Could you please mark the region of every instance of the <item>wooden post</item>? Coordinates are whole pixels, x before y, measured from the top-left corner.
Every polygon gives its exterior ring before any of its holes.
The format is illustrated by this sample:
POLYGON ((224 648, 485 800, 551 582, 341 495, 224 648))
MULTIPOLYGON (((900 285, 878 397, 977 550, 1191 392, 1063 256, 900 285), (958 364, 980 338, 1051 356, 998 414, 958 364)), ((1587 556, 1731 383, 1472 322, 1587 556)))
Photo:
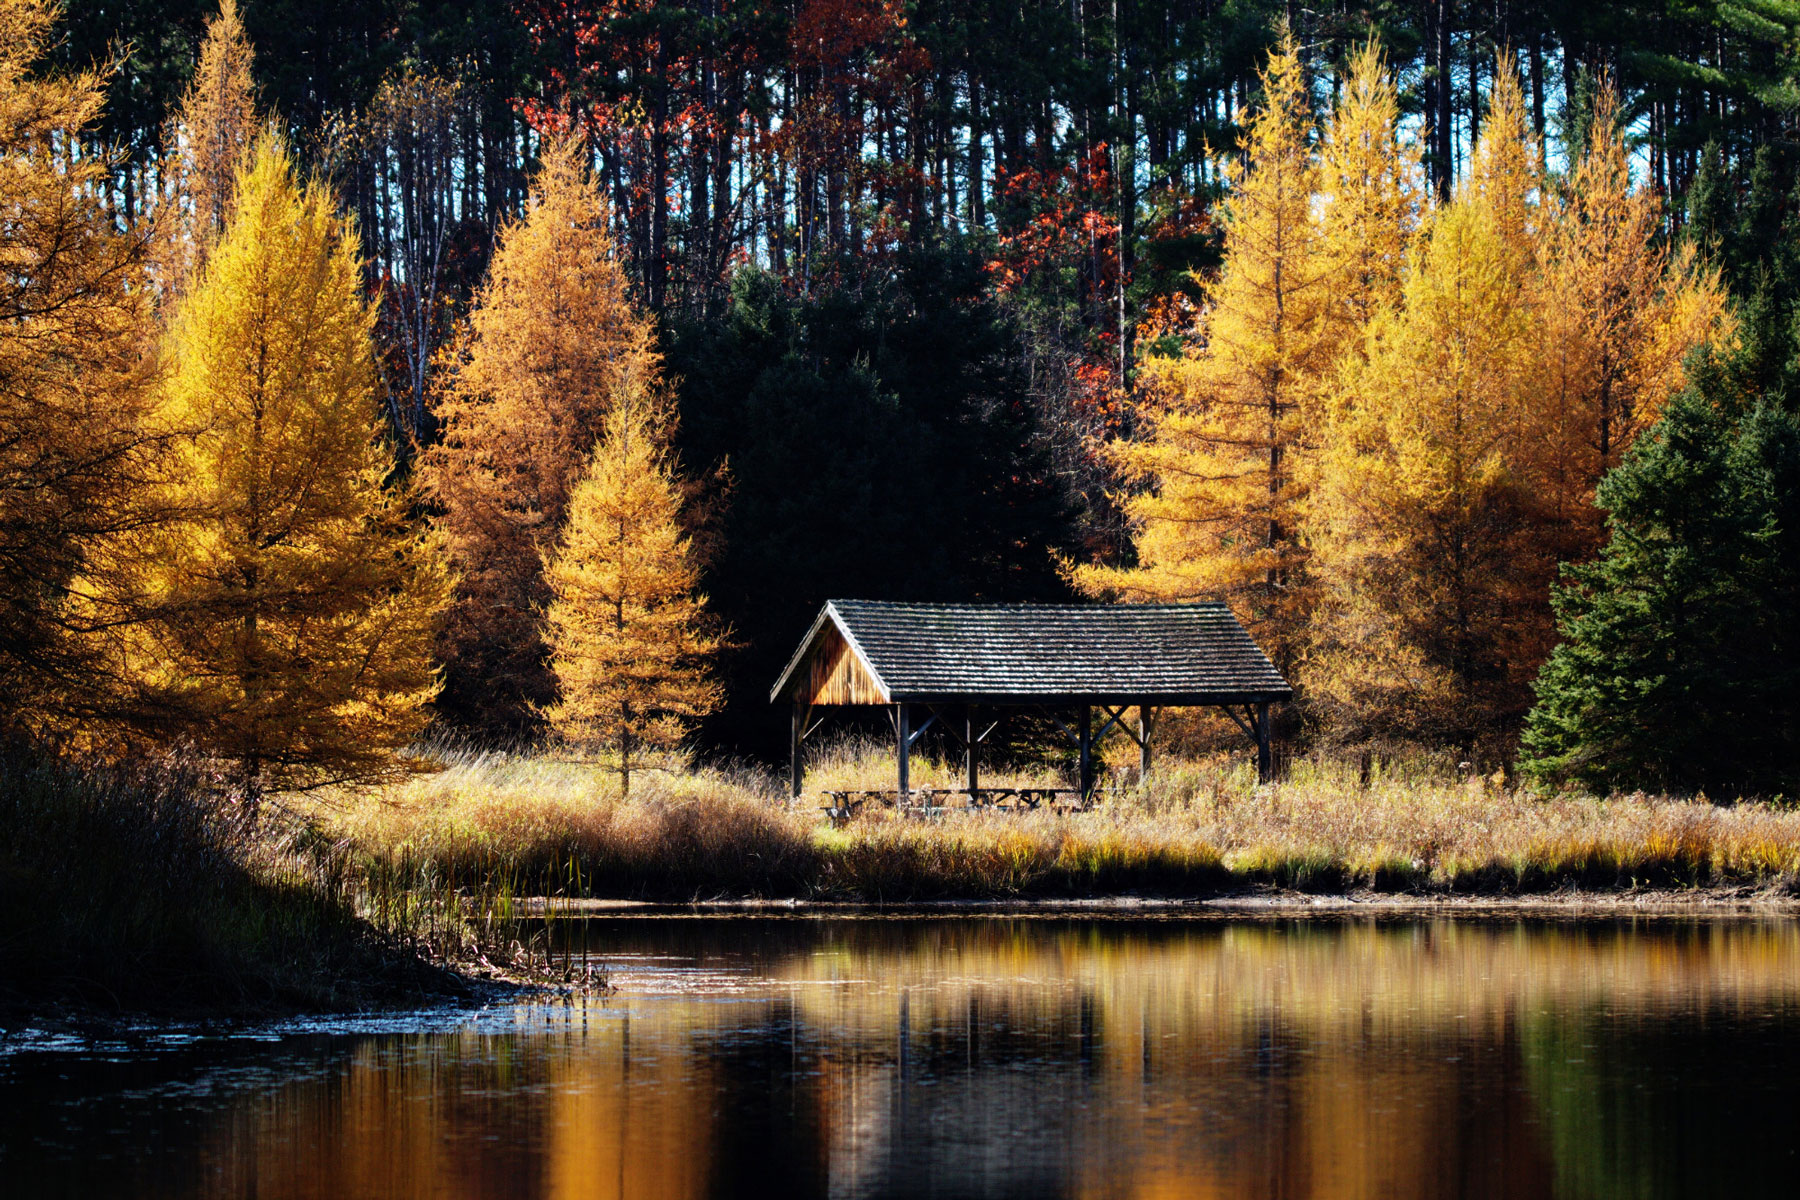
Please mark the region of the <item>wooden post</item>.
POLYGON ((796 799, 801 795, 803 770, 802 755, 802 744, 805 731, 806 711, 800 701, 796 700, 793 706, 790 745, 790 796, 796 799))
POLYGON ((897 786, 899 803, 904 803, 910 793, 909 778, 909 765, 910 735, 908 706, 904 703, 896 704, 897 758, 897 786))
POLYGON ((1078 731, 1078 784, 1080 800, 1084 805, 1092 788, 1092 742, 1091 711, 1085 704, 1080 711, 1078 731))
POLYGON ((1140 752, 1140 787, 1147 778, 1151 768, 1151 752, 1150 743, 1153 721, 1153 710, 1148 706, 1140 703, 1138 724, 1140 752))
POLYGON ((1273 770, 1268 702, 1261 702, 1256 705, 1255 728, 1257 740, 1257 763, 1259 784, 1271 782, 1273 770))
POLYGON ((965 709, 965 727, 964 732, 965 764, 970 806, 975 806, 978 786, 977 778, 976 740, 974 706, 969 704, 965 709))

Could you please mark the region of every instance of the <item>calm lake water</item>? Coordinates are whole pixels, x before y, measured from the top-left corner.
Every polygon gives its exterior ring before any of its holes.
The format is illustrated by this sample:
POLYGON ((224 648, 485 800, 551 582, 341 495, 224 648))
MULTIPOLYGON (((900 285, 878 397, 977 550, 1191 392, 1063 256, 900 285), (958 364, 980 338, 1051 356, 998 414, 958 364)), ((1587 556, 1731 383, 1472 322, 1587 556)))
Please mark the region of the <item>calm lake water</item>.
POLYGON ((1783 919, 1632 921, 648 917, 591 919, 581 932, 622 988, 618 996, 483 1010, 143 1036, 99 1045, 14 1038, 0 1045, 0 1194, 9 1197, 716 1197, 1615 1197, 1793 1195, 1800 1161, 1800 923, 1783 919))

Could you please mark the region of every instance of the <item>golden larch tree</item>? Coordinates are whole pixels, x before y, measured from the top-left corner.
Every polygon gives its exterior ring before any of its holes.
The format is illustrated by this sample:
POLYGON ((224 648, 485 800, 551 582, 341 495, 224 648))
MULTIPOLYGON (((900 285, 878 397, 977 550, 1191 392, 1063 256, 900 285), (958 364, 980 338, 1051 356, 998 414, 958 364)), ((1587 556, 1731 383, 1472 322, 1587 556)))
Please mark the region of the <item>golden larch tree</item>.
POLYGON ((1085 566, 1073 572, 1077 585, 1090 592, 1147 601, 1224 597, 1284 666, 1289 664, 1307 615, 1306 552, 1299 534, 1306 498, 1308 431, 1316 421, 1318 390, 1330 360, 1326 321, 1333 278, 1314 211, 1320 173, 1309 135, 1309 110, 1298 49, 1290 35, 1273 54, 1262 76, 1263 104, 1249 120, 1244 149, 1246 166, 1227 203, 1223 222, 1225 256, 1220 276, 1208 293, 1194 348, 1180 358, 1149 357, 1143 365, 1138 417, 1143 436, 1110 445, 1110 458, 1123 479, 1144 489, 1125 498, 1124 509, 1133 526, 1137 565, 1127 569, 1085 566))
POLYGON ((1561 192, 1548 204, 1541 241, 1542 285, 1539 303, 1545 322, 1541 379, 1535 394, 1535 468, 1549 518, 1561 532, 1560 557, 1585 559, 1598 549, 1603 531, 1602 515, 1593 503, 1595 487, 1683 384, 1683 360, 1694 347, 1720 331, 1728 303, 1717 273, 1699 262, 1690 243, 1671 254, 1661 233, 1662 205, 1656 194, 1633 185, 1616 95, 1609 85, 1597 91, 1588 142, 1561 192))
MULTIPOLYGON (((1311 695, 1342 735, 1445 738, 1464 743, 1520 714, 1548 633, 1545 597, 1539 595, 1534 501, 1524 471, 1525 411, 1542 330, 1530 303, 1534 266, 1519 239, 1535 219, 1531 199, 1501 190, 1534 182, 1507 167, 1487 177, 1473 172, 1452 202, 1434 214, 1406 279, 1399 308, 1376 317, 1364 356, 1348 358, 1323 455, 1312 525, 1322 591, 1310 680, 1311 695)), ((1535 162, 1520 113, 1507 109, 1501 83, 1475 160, 1492 164, 1535 162)))
POLYGON ((1418 146, 1399 129, 1399 98, 1378 43, 1371 41, 1352 54, 1340 95, 1326 123, 1321 159, 1323 206, 1320 223, 1323 253, 1333 278, 1327 304, 1329 337, 1336 350, 1360 350, 1368 326, 1377 313, 1398 304, 1410 245, 1418 227, 1426 198, 1418 146))
POLYGON ((153 432, 146 365, 140 351, 147 322, 141 240, 120 232, 100 202, 116 157, 92 148, 107 79, 101 70, 61 75, 43 69, 61 6, 49 0, 0 0, 0 262, 0 513, 0 725, 34 727, 58 714, 79 721, 105 699, 97 638, 128 616, 106 597, 119 593, 120 554, 156 516, 147 500, 162 442, 153 432))
POLYGON ((210 23, 200 48, 193 77, 168 128, 167 143, 175 149, 158 218, 158 270, 165 293, 176 294, 186 287, 222 234, 230 214, 235 184, 246 162, 258 129, 252 72, 254 57, 234 0, 222 0, 217 16, 210 23))
POLYGON ((540 610, 548 600, 540 552, 561 530, 572 490, 617 399, 658 391, 660 367, 650 324, 635 308, 609 227, 608 208, 575 140, 547 143, 524 216, 501 230, 487 279, 477 295, 436 410, 442 423, 442 441, 421 458, 420 481, 436 506, 461 583, 440 645, 447 672, 444 706, 457 719, 499 730, 518 730, 554 699, 540 610))
POLYGON ((563 536, 546 561, 548 639, 558 698, 545 712, 552 727, 565 741, 617 755, 622 791, 628 791, 634 756, 647 749, 673 750, 686 737, 693 719, 715 710, 722 695, 706 669, 720 639, 712 633, 688 539, 680 532, 680 487, 666 447, 669 423, 655 400, 638 392, 619 398, 604 416, 602 435, 571 495, 563 536))
POLYGON ((1482 125, 1482 134, 1471 155, 1468 174, 1462 185, 1464 199, 1481 207, 1485 221, 1502 240, 1507 253, 1523 259, 1534 259, 1541 222, 1543 155, 1530 131, 1529 116, 1517 71, 1509 56, 1502 52, 1496 57, 1495 72, 1482 125))
POLYGON ((417 735, 438 685, 429 654, 450 586, 440 546, 408 516, 409 497, 386 486, 394 458, 381 438, 371 335, 373 314, 363 298, 358 238, 322 185, 298 182, 286 150, 270 139, 259 144, 235 183, 236 200, 223 234, 177 309, 168 337, 169 372, 162 397, 169 425, 190 430, 167 484, 170 502, 185 514, 162 530, 138 591, 153 618, 130 639, 130 663, 145 695, 140 724, 167 741, 183 741, 232 766, 246 797, 321 780, 370 777, 390 769, 393 750, 417 735))

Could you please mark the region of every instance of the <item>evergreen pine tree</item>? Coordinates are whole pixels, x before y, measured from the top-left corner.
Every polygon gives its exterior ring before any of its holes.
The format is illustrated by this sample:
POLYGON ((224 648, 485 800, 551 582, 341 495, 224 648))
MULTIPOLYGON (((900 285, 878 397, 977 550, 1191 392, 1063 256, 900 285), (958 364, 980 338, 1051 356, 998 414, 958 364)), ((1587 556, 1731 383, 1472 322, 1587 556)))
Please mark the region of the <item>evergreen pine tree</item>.
POLYGON ((564 740, 617 754, 622 791, 628 792, 633 761, 646 749, 672 750, 687 736, 693 720, 716 709, 721 691, 709 678, 708 663, 720 640, 707 631, 706 598, 697 593, 698 574, 679 524, 680 498, 677 477, 664 448, 668 425, 654 403, 639 393, 618 398, 605 415, 602 436, 570 498, 564 534, 544 565, 552 600, 547 609, 548 643, 559 699, 545 711, 551 726, 564 740))
POLYGON ((1709 362, 1599 489, 1599 502, 1608 514, 1610 537, 1596 562, 1570 569, 1553 598, 1562 640, 1542 670, 1523 740, 1522 769, 1547 782, 1575 781, 1595 789, 1644 788, 1706 791, 1716 797, 1800 793, 1800 417, 1763 400, 1744 412, 1740 371, 1709 362))
POLYGON ((231 764, 251 804, 267 789, 380 774, 425 721, 424 705, 438 690, 429 651, 449 586, 438 545, 408 518, 408 498, 383 486, 394 462, 381 440, 370 332, 373 316, 363 297, 356 233, 335 212, 326 188, 298 182, 281 146, 264 141, 235 180, 236 201, 222 237, 179 305, 169 335, 164 403, 169 424, 190 431, 166 486, 168 502, 182 517, 156 531, 137 592, 152 617, 128 639, 128 664, 144 695, 137 724, 166 741, 182 741, 231 764))

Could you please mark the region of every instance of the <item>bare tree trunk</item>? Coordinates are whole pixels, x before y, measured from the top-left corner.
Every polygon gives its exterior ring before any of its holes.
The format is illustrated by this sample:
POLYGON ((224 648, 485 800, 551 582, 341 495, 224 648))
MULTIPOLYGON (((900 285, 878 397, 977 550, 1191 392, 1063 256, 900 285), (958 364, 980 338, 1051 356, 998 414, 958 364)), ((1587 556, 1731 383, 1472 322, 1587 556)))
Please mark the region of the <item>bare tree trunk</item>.
POLYGON ((985 226, 984 190, 982 181, 984 176, 982 106, 981 83, 972 73, 968 78, 969 122, 968 167, 969 219, 971 231, 985 226))
POLYGON ((665 42, 659 36, 654 56, 655 78, 652 87, 649 193, 647 197, 649 235, 645 274, 646 303, 653 312, 661 313, 665 302, 666 268, 668 154, 667 122, 668 116, 667 52, 665 42))
POLYGON ((1544 166, 1546 125, 1543 68, 1542 30, 1534 23, 1530 36, 1529 68, 1533 125, 1540 156, 1540 171, 1544 166))
POLYGON ((1480 40, 1471 28, 1468 41, 1468 55, 1469 141, 1472 153, 1475 145, 1479 143, 1481 120, 1480 68, 1481 64, 1480 40))
POLYGON ((1452 114, 1453 106, 1450 73, 1450 0, 1426 0, 1425 13, 1427 64, 1424 101, 1427 124, 1428 167, 1432 184, 1440 202, 1448 202, 1452 186, 1453 144, 1452 114))

